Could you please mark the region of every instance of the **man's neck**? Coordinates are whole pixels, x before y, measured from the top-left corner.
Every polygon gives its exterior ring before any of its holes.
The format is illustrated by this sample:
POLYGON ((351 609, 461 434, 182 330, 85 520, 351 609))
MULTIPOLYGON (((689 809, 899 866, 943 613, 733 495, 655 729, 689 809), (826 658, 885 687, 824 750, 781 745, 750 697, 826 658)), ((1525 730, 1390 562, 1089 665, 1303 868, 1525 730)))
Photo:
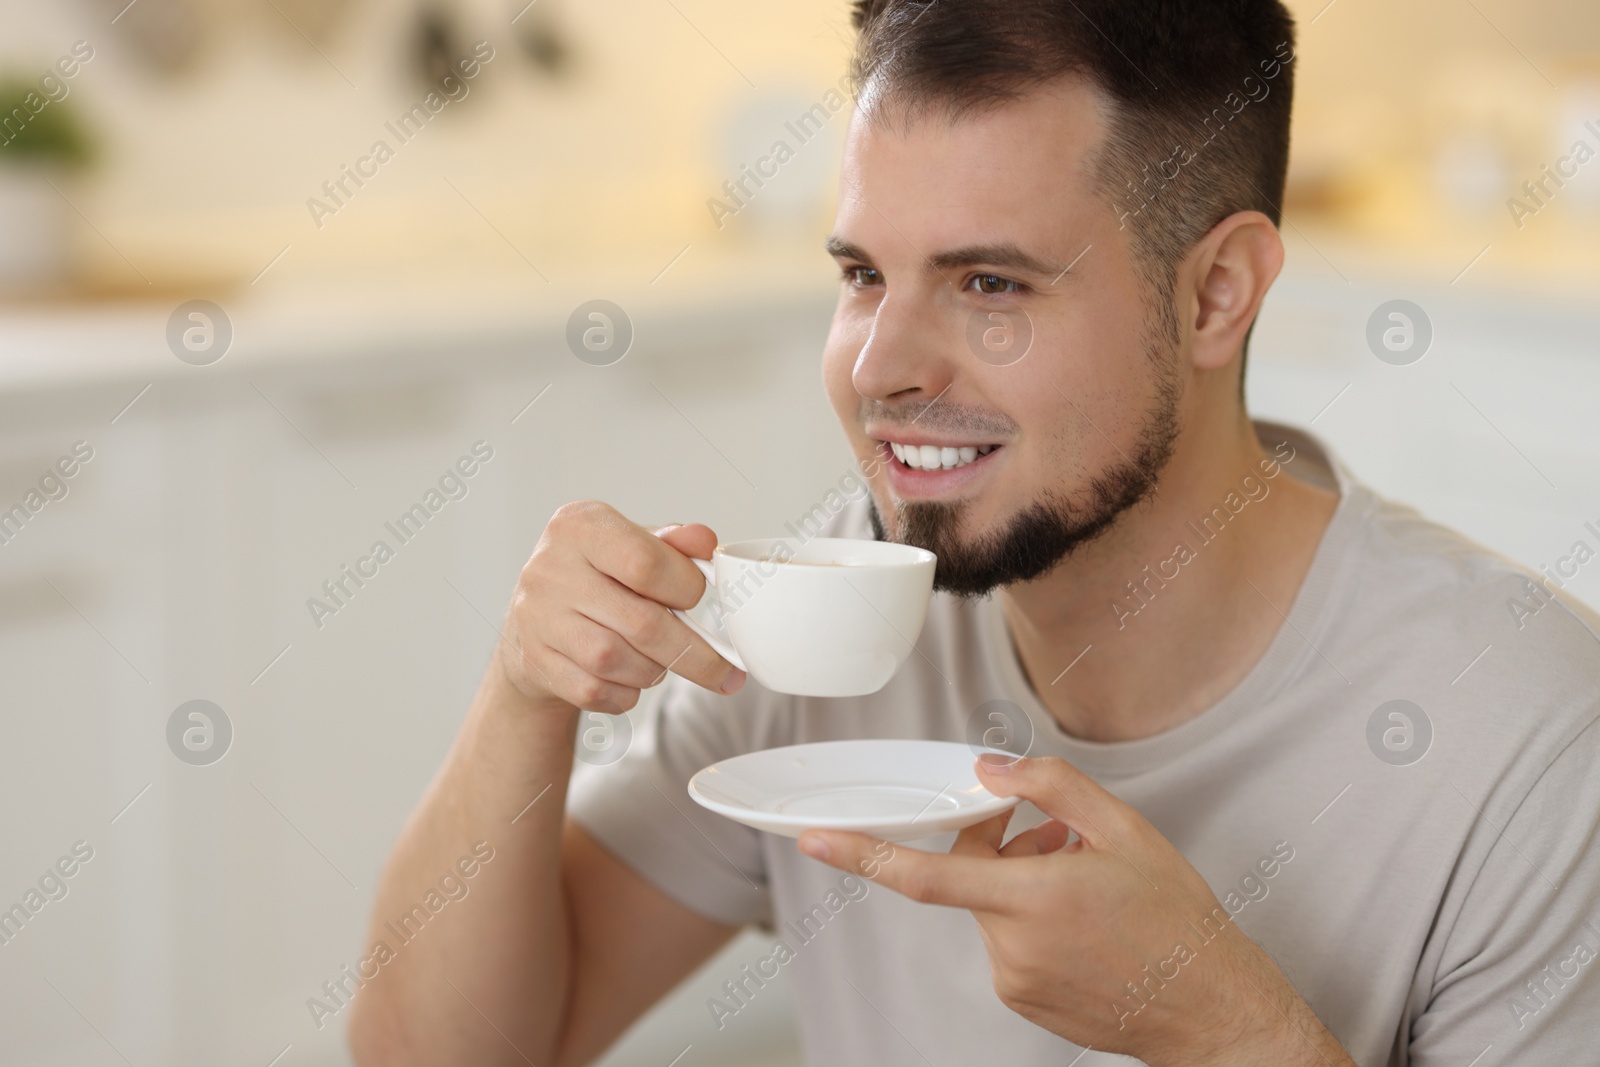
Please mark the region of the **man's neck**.
POLYGON ((1128 511, 1110 532, 1037 581, 1003 589, 998 595, 1024 671, 1038 696, 1067 733, 1086 740, 1117 741, 1157 735, 1199 714, 1236 686, 1261 657, 1284 623, 1338 502, 1338 494, 1293 477, 1294 461, 1264 449, 1246 422, 1200 452, 1180 448, 1169 461, 1153 499, 1128 511))

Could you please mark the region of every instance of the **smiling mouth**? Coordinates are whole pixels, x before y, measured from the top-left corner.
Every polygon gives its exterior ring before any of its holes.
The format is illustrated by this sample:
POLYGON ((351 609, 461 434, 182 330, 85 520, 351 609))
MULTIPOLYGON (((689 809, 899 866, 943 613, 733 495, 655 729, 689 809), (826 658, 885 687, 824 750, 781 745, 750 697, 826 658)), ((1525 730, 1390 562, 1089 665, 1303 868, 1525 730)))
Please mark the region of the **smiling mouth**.
POLYGON ((917 444, 883 440, 880 445, 887 445, 898 463, 910 469, 932 472, 954 470, 970 465, 1002 447, 997 444, 965 445, 917 444))

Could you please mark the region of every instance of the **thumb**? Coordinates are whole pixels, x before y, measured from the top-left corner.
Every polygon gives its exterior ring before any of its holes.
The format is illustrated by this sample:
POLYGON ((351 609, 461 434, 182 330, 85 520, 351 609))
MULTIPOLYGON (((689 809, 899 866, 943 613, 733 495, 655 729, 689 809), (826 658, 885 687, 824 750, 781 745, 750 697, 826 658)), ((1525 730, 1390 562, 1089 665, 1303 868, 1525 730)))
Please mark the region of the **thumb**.
POLYGON ((664 542, 683 554, 694 558, 709 559, 718 542, 716 533, 704 524, 670 524, 655 530, 655 535, 664 542))
POLYGON ((1129 833, 1139 817, 1133 809, 1071 764, 1057 757, 1043 757, 993 761, 981 756, 975 763, 982 783, 995 796, 1021 796, 1053 819, 1074 831, 1091 848, 1105 847, 1111 839, 1129 833))

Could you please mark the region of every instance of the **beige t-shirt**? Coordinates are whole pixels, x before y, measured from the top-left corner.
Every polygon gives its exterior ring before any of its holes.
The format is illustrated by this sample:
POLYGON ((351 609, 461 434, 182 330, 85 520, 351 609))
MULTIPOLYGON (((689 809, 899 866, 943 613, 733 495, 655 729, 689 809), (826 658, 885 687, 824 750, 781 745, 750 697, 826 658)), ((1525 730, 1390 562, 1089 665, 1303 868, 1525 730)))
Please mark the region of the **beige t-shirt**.
MULTIPOLYGON (((1285 439, 1296 452, 1279 473, 1338 488, 1342 498, 1284 626, 1237 688, 1199 716, 1159 735, 1129 742, 1093 743, 1067 735, 1038 701, 1018 663, 998 603, 935 595, 917 649, 888 687, 868 697, 821 699, 774 694, 752 683, 733 697, 714 696, 673 676, 629 715, 635 727, 625 755, 607 766, 579 766, 568 810, 598 841, 672 898, 706 917, 769 929, 773 948, 730 975, 727 995, 707 1004, 706 1039, 740 1024, 739 1012, 781 968, 791 976, 807 1060, 816 1065, 1129 1064, 1135 1060, 1081 1049, 1009 1011, 994 994, 985 948, 969 911, 916 903, 798 854, 793 840, 752 830, 697 806, 684 791, 693 772, 735 754, 796 743, 847 738, 966 739, 974 711, 996 699, 1021 707, 1035 731, 1030 755, 1062 756, 1144 814, 1204 876, 1242 930, 1263 946, 1359 1064, 1447 1067, 1600 1062, 1600 708, 1600 617, 1576 601, 1539 596, 1521 568, 1359 485, 1312 436, 1285 427, 1256 423, 1268 452, 1285 439)), ((864 497, 841 507, 829 532, 871 538, 864 497)), ((1013 819, 1012 834, 1043 820, 1027 803, 1013 819)), ((953 833, 913 844, 944 852, 953 833)), ((1239 518, 1263 490, 1245 486, 1239 518)))

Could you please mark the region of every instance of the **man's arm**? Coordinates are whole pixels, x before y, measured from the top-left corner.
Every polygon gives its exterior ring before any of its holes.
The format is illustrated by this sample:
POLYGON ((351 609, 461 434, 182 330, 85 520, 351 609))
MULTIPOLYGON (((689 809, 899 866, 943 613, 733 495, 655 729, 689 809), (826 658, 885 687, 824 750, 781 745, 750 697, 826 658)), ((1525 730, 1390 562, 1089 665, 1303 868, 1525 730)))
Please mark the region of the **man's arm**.
POLYGON ((738 928, 704 918, 672 900, 613 857, 563 814, 577 714, 540 716, 492 664, 456 745, 390 859, 376 902, 369 943, 395 939, 383 926, 402 915, 482 840, 495 850, 463 900, 443 910, 422 936, 403 946, 353 1000, 349 1035, 356 1061, 364 1065, 450 1062, 576 1065, 592 1062, 644 1010, 735 934, 738 928), (517 817, 548 783, 549 791, 517 817))
POLYGON ((578 974, 555 1067, 577 1067, 596 1059, 635 1019, 732 938, 740 928, 703 917, 672 900, 611 855, 575 823, 568 820, 564 853, 575 935, 580 948, 574 954, 578 974))
POLYGON ((643 1010, 737 930, 686 910, 618 862, 564 817, 579 707, 614 713, 634 707, 641 691, 673 671, 717 691, 735 690, 743 678, 665 608, 693 606, 705 581, 684 554, 709 555, 716 536, 705 527, 680 527, 655 535, 600 504, 581 504, 559 510, 521 574, 501 642, 451 752, 405 829, 379 884, 369 945, 388 940, 391 952, 353 1001, 348 1039, 360 1064, 580 1064, 594 1059, 643 1010), (391 926, 481 844, 494 851, 472 878, 469 891, 431 919, 423 933, 398 945, 391 926))
MULTIPOLYGON (((1451 776, 1463 799, 1479 811, 1462 850, 1461 868, 1476 872, 1447 888, 1435 941, 1424 947, 1422 967, 1433 980, 1405 1035, 1413 1067, 1447 1067, 1481 1057, 1480 1065, 1594 1063, 1600 1029, 1600 885, 1600 729, 1592 674, 1551 668, 1565 692, 1543 697, 1551 705, 1570 693, 1584 706, 1574 737, 1567 708, 1529 706, 1526 714, 1542 716, 1546 739, 1557 753, 1525 793, 1507 787, 1517 779, 1504 773, 1451 776)), ((1592 657, 1592 636, 1579 632, 1578 638, 1592 657)))

